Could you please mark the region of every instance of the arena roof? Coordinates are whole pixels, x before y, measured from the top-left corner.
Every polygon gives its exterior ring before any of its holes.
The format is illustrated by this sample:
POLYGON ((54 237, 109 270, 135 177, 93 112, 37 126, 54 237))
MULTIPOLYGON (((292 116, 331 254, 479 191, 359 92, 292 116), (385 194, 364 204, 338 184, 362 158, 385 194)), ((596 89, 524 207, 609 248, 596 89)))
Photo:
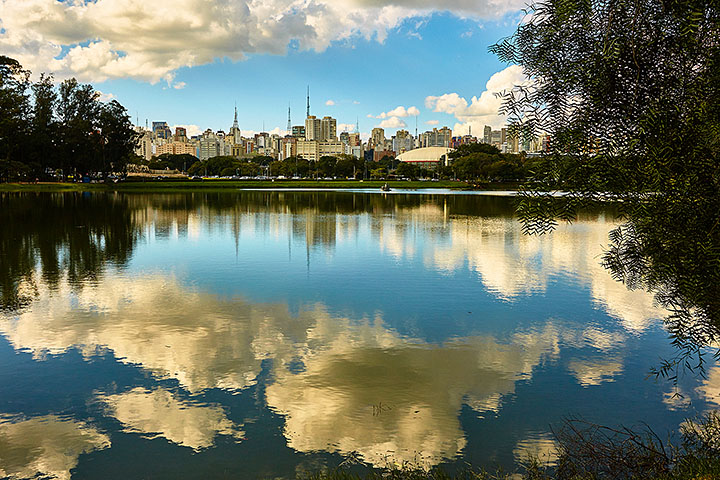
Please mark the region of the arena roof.
POLYGON ((399 155, 397 159, 404 162, 437 162, 441 161, 443 156, 452 151, 453 149, 445 147, 426 147, 417 149, 410 150, 399 155))

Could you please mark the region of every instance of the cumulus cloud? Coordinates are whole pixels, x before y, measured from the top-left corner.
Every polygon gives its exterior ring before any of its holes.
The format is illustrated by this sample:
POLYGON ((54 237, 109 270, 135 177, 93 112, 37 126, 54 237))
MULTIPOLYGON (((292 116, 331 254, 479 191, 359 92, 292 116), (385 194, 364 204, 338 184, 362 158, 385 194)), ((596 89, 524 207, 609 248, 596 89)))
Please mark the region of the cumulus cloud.
POLYGON ((434 126, 439 124, 439 121, 437 120, 429 120, 425 122, 428 125, 434 126))
POLYGON ((99 100, 103 102, 109 102, 114 99, 116 99, 115 95, 111 93, 105 93, 101 91, 98 91, 99 95, 99 100))
POLYGON ((397 106, 397 107, 387 112, 384 112, 376 116, 368 115, 369 119, 370 118, 384 119, 394 117, 401 117, 416 116, 420 115, 420 111, 417 107, 413 106, 407 108, 403 106, 397 106))
POLYGON ((469 102, 456 93, 448 93, 438 96, 428 96, 425 100, 425 106, 434 112, 450 114, 460 121, 455 124, 453 131, 467 131, 469 125, 477 132, 481 132, 483 127, 487 125, 498 128, 505 124, 506 118, 498 113, 503 101, 496 94, 519 85, 526 85, 530 82, 523 72, 522 67, 513 65, 493 74, 486 84, 485 90, 478 96, 473 96, 469 102))
POLYGON ((331 100, 333 99, 328 99, 325 103, 326 106, 332 106, 336 105, 335 101, 331 100))
POLYGON ((386 119, 381 122, 377 126, 381 128, 402 128, 406 127, 406 123, 402 120, 396 116, 394 116, 386 119))
POLYGON ((242 60, 249 54, 284 54, 290 42, 296 43, 300 49, 322 51, 334 42, 363 37, 383 42, 388 32, 411 18, 424 18, 436 11, 449 11, 457 15, 476 19, 497 18, 524 5, 524 0, 501 2, 490 0, 269 0, 260 2, 253 0, 158 0, 151 2, 139 0, 107 0, 59 2, 55 0, 0 0, 0 48, 4 54, 15 58, 34 72, 53 72, 58 79, 72 75, 83 81, 103 81, 107 79, 128 77, 151 82, 165 81, 172 86, 176 69, 210 63, 218 59, 242 60))

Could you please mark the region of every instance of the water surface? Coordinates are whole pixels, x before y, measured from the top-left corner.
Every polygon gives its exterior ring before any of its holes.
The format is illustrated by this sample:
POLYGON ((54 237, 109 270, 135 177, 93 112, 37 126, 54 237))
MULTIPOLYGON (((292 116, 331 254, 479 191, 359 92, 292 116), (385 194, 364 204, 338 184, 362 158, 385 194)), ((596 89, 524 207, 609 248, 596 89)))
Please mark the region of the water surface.
POLYGON ((346 464, 358 469, 404 462, 452 467, 466 463, 512 471, 530 453, 554 460, 551 429, 571 414, 606 425, 647 423, 659 432, 675 432, 683 419, 720 406, 720 367, 711 367, 706 380, 686 376, 676 390, 667 382, 646 378, 650 368, 673 353, 662 325, 663 313, 646 293, 627 290, 600 267, 600 255, 614 221, 612 211, 590 213, 544 237, 525 237, 512 214, 512 198, 482 195, 333 192, 244 191, 232 193, 144 194, 0 194, 0 476, 27 478, 40 474, 58 478, 293 478, 297 473, 346 464))

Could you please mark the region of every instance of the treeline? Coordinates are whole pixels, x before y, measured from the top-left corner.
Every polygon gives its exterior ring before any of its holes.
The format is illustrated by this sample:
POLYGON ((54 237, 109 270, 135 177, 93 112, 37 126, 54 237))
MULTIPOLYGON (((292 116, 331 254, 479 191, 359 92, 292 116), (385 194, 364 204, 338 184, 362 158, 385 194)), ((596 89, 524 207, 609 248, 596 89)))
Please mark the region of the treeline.
POLYGON ((116 99, 106 103, 100 100, 100 93, 88 84, 79 84, 75 78, 64 81, 56 86, 51 75, 42 74, 37 82, 30 82, 31 72, 25 69, 14 59, 0 55, 0 181, 32 181, 36 179, 65 178, 71 175, 77 176, 96 175, 106 176, 111 172, 122 173, 136 146, 136 135, 126 110, 116 99))
POLYGON ((356 178, 370 178, 370 170, 381 168, 398 162, 388 157, 381 162, 365 162, 351 155, 323 156, 316 162, 311 162, 301 157, 292 156, 279 162, 272 157, 260 155, 244 158, 238 158, 231 156, 217 156, 201 162, 197 157, 187 154, 178 155, 168 154, 162 154, 146 162, 136 159, 141 165, 145 165, 152 170, 176 170, 186 172, 191 176, 278 176, 310 178, 321 177, 356 178))
POLYGON ((522 181, 529 177, 540 158, 529 158, 524 154, 503 154, 494 146, 487 144, 479 143, 462 145, 457 149, 449 153, 450 165, 439 170, 440 174, 446 176, 468 181, 497 181, 501 182, 522 181))
POLYGON ((350 155, 324 156, 314 163, 299 157, 290 157, 282 161, 278 161, 268 156, 257 156, 245 158, 238 158, 230 156, 218 156, 202 161, 191 155, 178 155, 164 154, 142 163, 152 170, 175 170, 187 172, 190 176, 277 176, 311 178, 335 177, 340 178, 375 179, 392 177, 414 179, 425 178, 458 179, 468 181, 494 181, 503 182, 520 181, 526 179, 540 159, 529 159, 523 155, 503 154, 495 147, 487 144, 473 144, 462 146, 449 154, 450 166, 439 166, 435 171, 387 156, 378 161, 366 161, 350 155))

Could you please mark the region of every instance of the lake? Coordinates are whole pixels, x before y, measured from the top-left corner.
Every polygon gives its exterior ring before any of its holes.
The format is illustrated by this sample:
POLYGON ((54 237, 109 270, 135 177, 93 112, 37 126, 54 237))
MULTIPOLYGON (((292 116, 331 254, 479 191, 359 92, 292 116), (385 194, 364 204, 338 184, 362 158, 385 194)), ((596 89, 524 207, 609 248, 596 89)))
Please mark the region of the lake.
POLYGON ((648 423, 663 438, 684 420, 720 406, 720 366, 709 366, 706 378, 682 375, 677 386, 647 374, 674 353, 662 324, 664 313, 647 293, 627 290, 601 267, 601 255, 615 221, 612 210, 585 213, 576 221, 542 237, 523 236, 510 196, 418 192, 238 191, 220 193, 154 194, 86 193, 0 194, 0 476, 25 479, 39 474, 59 478, 293 478, 299 473, 346 465, 358 470, 406 462, 428 467, 441 464, 450 470, 464 464, 514 471, 529 454, 551 464, 555 458, 552 430, 572 416, 607 425, 648 423))

